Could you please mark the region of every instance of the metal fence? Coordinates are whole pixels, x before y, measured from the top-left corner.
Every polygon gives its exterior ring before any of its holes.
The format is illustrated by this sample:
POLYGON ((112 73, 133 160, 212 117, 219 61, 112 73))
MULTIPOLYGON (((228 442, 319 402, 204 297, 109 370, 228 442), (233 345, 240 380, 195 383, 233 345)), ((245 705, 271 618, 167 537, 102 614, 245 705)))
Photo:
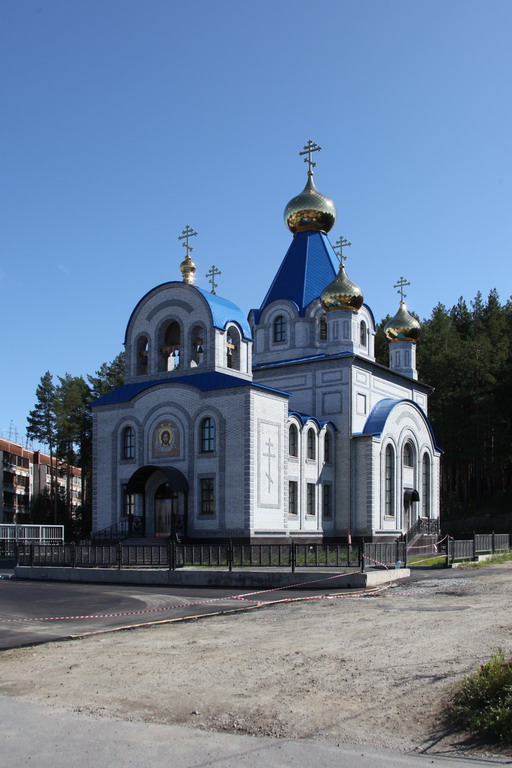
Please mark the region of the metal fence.
POLYGON ((21 543, 26 544, 30 544, 34 543, 41 544, 63 544, 64 540, 64 526, 60 525, 7 524, 3 523, 0 526, 0 556, 12 558, 16 556, 16 546, 21 543))
MULTIPOLYGON (((127 543, 107 544, 39 544, 14 541, 12 553, 19 565, 44 566, 124 568, 165 568, 171 570, 184 567, 197 568, 223 568, 229 570, 247 568, 279 568, 294 571, 298 568, 357 568, 363 571, 369 567, 407 567, 407 542, 401 538, 391 542, 363 542, 352 545, 344 544, 306 544, 302 543, 278 544, 237 544, 230 541, 225 543, 179 544, 170 541, 160 544, 133 544, 127 543)), ((474 534, 471 539, 457 539, 447 536, 439 543, 438 555, 445 557, 447 566, 460 559, 475 559, 481 554, 511 551, 512 534, 487 534, 474 534)))
POLYGON ((263 544, 243 545, 230 542, 222 544, 177 544, 170 541, 163 544, 150 545, 132 544, 73 544, 51 545, 19 543, 16 547, 16 558, 19 565, 42 566, 128 568, 167 568, 171 570, 182 567, 239 569, 244 568, 280 568, 293 571, 297 568, 358 568, 363 571, 368 567, 374 567, 406 565, 406 542, 343 544, 263 544))
POLYGON ((490 534, 473 534, 472 538, 468 539, 455 539, 448 536, 446 539, 446 548, 445 548, 447 563, 452 563, 456 560, 476 560, 480 554, 495 554, 510 551, 512 548, 512 534, 499 534, 494 532, 490 534))

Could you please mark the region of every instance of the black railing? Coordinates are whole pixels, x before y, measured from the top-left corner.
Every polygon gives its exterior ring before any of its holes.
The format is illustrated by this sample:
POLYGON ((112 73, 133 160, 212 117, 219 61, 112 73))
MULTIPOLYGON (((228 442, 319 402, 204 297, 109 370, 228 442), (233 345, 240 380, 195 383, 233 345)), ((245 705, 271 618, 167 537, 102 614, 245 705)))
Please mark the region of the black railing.
POLYGON ((421 535, 437 535, 439 532, 439 519, 418 518, 407 533, 408 540, 412 541, 413 537, 421 535))
MULTIPOLYGON (((230 541, 226 543, 178 544, 168 540, 161 544, 100 543, 80 544, 29 544, 21 542, 0 542, 0 555, 15 557, 19 565, 44 566, 126 568, 166 568, 172 570, 179 567, 236 569, 251 568, 279 568, 293 571, 297 568, 354 568, 407 567, 407 543, 403 538, 390 542, 363 542, 352 545, 342 544, 237 544, 230 541)), ((480 554, 512 551, 512 534, 486 534, 474 534, 471 539, 455 539, 447 535, 437 544, 437 556, 444 556, 447 567, 457 560, 476 559, 480 554)))
POLYGON ((490 534, 478 534, 474 533, 472 539, 455 539, 447 535, 444 549, 446 557, 446 566, 452 565, 457 560, 476 560, 479 555, 488 554, 495 554, 512 551, 512 534, 498 534, 494 532, 490 534))
POLYGON ((144 519, 143 517, 130 516, 119 521, 115 524, 109 527, 93 532, 91 537, 94 542, 116 542, 131 537, 143 537, 145 532, 144 519))
POLYGON ((102 544, 18 545, 17 560, 19 565, 41 566, 126 568, 163 567, 172 570, 179 567, 240 569, 245 568, 280 568, 293 571, 297 568, 358 568, 406 565, 406 549, 405 542, 344 544, 264 544, 243 545, 230 542, 223 544, 177 544, 169 540, 165 544, 137 545, 128 543, 102 544))

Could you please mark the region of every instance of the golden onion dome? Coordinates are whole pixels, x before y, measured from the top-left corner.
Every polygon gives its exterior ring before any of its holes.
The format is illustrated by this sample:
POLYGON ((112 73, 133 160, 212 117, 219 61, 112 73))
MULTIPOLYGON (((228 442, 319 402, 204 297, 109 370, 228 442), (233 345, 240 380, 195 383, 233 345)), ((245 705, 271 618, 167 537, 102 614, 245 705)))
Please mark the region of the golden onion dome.
POLYGON ((306 185, 303 191, 288 203, 284 212, 285 223, 292 233, 311 230, 327 232, 333 227, 336 217, 336 209, 332 200, 318 192, 313 181, 313 173, 309 171, 306 185))
POLYGON ((194 277, 196 270, 196 265, 192 260, 188 252, 187 255, 180 265, 180 270, 182 274, 183 278, 183 282, 190 284, 194 284, 194 277))
POLYGON ((344 310, 350 310, 354 312, 360 309, 363 302, 363 295, 361 289, 347 277, 343 263, 341 265, 338 273, 335 279, 321 292, 320 299, 323 307, 325 311, 344 310))
POLYGON ((420 335, 420 322, 410 314, 406 308, 405 302, 401 299, 398 313, 384 326, 384 332, 387 338, 390 342, 401 341, 417 342, 420 335))

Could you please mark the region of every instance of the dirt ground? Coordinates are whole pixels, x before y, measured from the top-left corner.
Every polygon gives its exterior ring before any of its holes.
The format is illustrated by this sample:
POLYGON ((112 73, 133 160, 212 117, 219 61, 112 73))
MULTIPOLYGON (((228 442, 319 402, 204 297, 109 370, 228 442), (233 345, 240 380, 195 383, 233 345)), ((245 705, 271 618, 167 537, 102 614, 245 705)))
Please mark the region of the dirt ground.
POLYGON ((250 610, 244 613, 160 625, 3 652, 0 656, 0 693, 96 717, 107 715, 134 721, 182 724, 204 729, 292 738, 320 738, 399 749, 448 753, 476 750, 464 743, 460 734, 448 734, 441 721, 442 705, 451 686, 486 660, 497 648, 512 651, 512 563, 469 571, 446 572, 447 579, 432 571, 425 580, 403 582, 373 597, 306 600, 250 610))

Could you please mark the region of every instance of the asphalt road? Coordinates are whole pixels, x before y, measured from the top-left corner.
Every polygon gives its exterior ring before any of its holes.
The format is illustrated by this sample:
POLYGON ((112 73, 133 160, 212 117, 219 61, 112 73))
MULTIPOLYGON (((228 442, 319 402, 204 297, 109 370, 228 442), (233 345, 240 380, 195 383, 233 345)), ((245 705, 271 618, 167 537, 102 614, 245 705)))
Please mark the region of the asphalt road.
POLYGON ((151 622, 217 613, 221 611, 239 610, 261 601, 270 601, 292 597, 319 596, 319 591, 291 590, 268 591, 243 600, 235 599, 235 595, 250 593, 255 590, 164 587, 145 587, 17 580, 0 578, 0 649, 25 646, 113 628, 133 626, 151 622))
MULTIPOLYGON (((107 585, 57 582, 43 582, 0 578, 0 650, 36 644, 109 629, 133 626, 153 622, 218 613, 222 611, 239 610, 259 602, 268 602, 281 599, 334 594, 340 590, 295 590, 262 591, 241 601, 234 596, 254 592, 254 589, 199 588, 107 585)), ((478 570, 416 568, 412 572, 410 581, 402 582, 401 586, 423 579, 466 578, 478 577, 478 570)), ((344 595, 356 590, 342 590, 344 595)), ((4 571, 0 575, 7 576, 12 572, 4 571)))

